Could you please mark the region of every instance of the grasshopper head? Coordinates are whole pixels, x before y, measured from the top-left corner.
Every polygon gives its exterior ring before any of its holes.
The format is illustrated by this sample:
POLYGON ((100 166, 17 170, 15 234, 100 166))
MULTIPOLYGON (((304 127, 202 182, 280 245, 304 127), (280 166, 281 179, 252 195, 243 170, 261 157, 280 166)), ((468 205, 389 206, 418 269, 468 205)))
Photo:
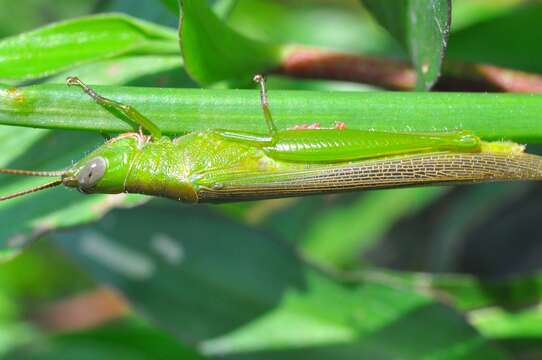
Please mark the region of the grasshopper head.
POLYGON ((138 148, 139 139, 135 136, 116 138, 104 144, 76 163, 62 175, 62 183, 66 186, 75 188, 84 193, 120 193, 125 191, 125 181, 138 148))
POLYGON ((76 188, 80 191, 86 193, 120 193, 125 191, 125 181, 128 175, 135 156, 141 146, 148 138, 142 135, 129 133, 120 136, 106 143, 65 171, 41 171, 0 168, 0 174, 5 174, 42 177, 53 177, 57 179, 35 187, 0 197, 0 202, 16 198, 40 191, 63 185, 76 188))

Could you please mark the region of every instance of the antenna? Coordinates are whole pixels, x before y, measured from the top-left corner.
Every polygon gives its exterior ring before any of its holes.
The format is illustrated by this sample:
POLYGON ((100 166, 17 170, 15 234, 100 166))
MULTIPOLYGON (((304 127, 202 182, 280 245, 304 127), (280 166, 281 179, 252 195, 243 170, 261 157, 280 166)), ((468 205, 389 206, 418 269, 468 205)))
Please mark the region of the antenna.
POLYGON ((65 171, 32 171, 28 170, 8 169, 4 169, 0 168, 0 173, 4 174, 21 175, 26 176, 47 177, 59 177, 63 175, 65 171))
MULTIPOLYGON (((0 173, 2 174, 21 175, 25 176, 48 177, 61 177, 66 173, 63 171, 33 171, 29 170, 7 169, 0 168, 0 173)), ((0 202, 43 190, 61 185, 63 183, 62 179, 58 179, 51 182, 18 192, 5 196, 0 196, 0 202)))
POLYGON ((29 194, 50 188, 55 187, 62 184, 62 180, 58 178, 58 180, 53 181, 39 186, 18 192, 5 196, 0 197, 0 202, 29 194))

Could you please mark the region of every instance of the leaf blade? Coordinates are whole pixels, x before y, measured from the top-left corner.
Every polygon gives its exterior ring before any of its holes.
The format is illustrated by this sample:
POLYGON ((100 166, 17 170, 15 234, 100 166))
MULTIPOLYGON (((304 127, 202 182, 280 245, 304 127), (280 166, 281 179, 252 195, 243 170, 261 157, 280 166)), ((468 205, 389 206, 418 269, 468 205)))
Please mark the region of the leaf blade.
POLYGON ((467 356, 487 352, 496 358, 505 358, 470 327, 462 317, 451 309, 415 292, 410 288, 398 288, 367 281, 355 284, 345 285, 312 269, 299 259, 290 248, 267 233, 228 220, 206 207, 180 207, 170 202, 156 201, 138 209, 112 212, 98 225, 54 235, 62 246, 98 279, 116 285, 135 306, 155 321, 163 325, 186 342, 196 343, 209 355, 248 358, 299 358, 299 351, 309 351, 313 358, 329 358, 329 354, 343 354, 345 359, 358 359, 361 355, 380 358, 415 358, 437 354, 446 359, 461 359, 467 356), (145 228, 126 226, 134 222, 146 222, 145 228), (419 336, 428 337, 429 341, 414 341, 419 336), (412 333, 412 327, 420 330, 412 333))
POLYGON ((198 82, 205 85, 228 80, 241 80, 245 82, 255 74, 275 67, 279 65, 281 56, 281 49, 277 46, 248 38, 238 33, 229 27, 216 16, 206 2, 198 0, 181 0, 180 4, 182 12, 179 36, 186 68, 189 74, 198 82))
POLYGON ((52 24, 27 33, 4 39, 0 43, 0 79, 22 80, 46 76, 76 66, 102 60, 114 58, 123 55, 137 52, 159 54, 178 54, 175 31, 121 14, 104 14, 84 17, 52 24))
POLYGON ((451 0, 363 0, 364 3, 382 25, 407 49, 418 76, 417 89, 429 90, 439 77, 448 39, 451 22, 451 0))

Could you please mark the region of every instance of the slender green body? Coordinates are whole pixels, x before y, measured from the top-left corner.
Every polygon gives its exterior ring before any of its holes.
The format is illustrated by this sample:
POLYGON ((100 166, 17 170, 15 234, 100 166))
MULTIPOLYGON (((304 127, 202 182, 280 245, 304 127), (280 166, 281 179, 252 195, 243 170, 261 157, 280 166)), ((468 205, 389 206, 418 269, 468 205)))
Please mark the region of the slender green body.
MULTIPOLYGON (((221 131, 212 130, 205 132, 196 132, 174 139, 163 137, 153 142, 138 134, 120 137, 105 144, 83 159, 64 175, 64 185, 81 187, 80 173, 93 159, 104 158, 108 169, 93 187, 80 189, 85 192, 116 193, 126 192, 160 196, 192 203, 250 200, 378 188, 453 182, 473 182, 540 178, 542 173, 542 162, 540 157, 510 151, 510 145, 503 145, 506 151, 496 150, 487 151, 482 149, 483 143, 447 151, 443 148, 408 154, 367 157, 364 147, 361 158, 348 161, 325 163, 320 158, 313 162, 286 161, 271 155, 268 149, 259 142, 251 142, 224 135, 221 131)), ((454 141, 470 134, 444 134, 446 138, 445 145, 450 140, 454 141)), ((313 132, 316 136, 321 130, 291 131, 305 136, 313 132)), ((366 132, 360 132, 359 136, 366 136, 366 132)), ((323 140, 317 136, 318 142, 323 140)))

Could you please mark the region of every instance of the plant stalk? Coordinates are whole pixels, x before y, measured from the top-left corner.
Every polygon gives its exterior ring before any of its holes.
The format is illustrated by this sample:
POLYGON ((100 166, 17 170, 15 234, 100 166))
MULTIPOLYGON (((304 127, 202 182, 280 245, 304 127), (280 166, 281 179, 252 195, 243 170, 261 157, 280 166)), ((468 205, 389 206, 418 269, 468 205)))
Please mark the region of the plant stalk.
MULTIPOLYGON (((523 143, 542 143, 542 95, 522 94, 384 92, 343 92, 283 91, 270 89, 269 94, 270 108, 278 128, 283 129, 305 123, 320 123, 322 127, 331 127, 338 121, 346 122, 347 128, 383 131, 448 131, 456 129, 469 129, 485 140, 510 140, 523 143)), ((165 134, 173 135, 191 131, 216 128, 263 132, 267 131, 257 90, 223 90, 146 88, 107 86, 96 86, 95 90, 104 96, 133 106, 157 124, 165 134)), ((82 130, 108 132, 124 132, 136 129, 135 125, 117 118, 80 91, 61 85, 46 84, 19 88, 0 87, 0 124, 42 128, 82 130)))

